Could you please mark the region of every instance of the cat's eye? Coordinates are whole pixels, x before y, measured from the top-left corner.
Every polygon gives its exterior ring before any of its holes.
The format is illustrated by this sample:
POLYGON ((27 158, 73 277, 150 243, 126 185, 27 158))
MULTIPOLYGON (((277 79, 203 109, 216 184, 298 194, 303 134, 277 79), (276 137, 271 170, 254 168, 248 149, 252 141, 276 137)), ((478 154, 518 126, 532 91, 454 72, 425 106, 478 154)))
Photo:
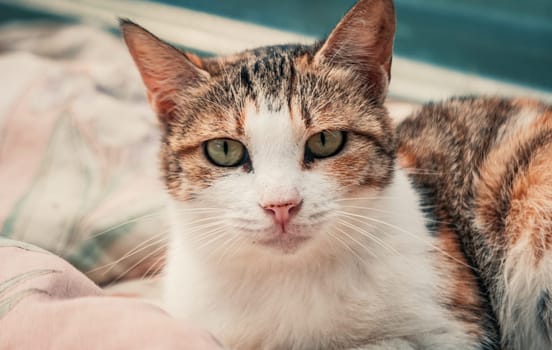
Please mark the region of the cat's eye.
POLYGON ((244 163, 247 157, 247 151, 243 144, 231 139, 221 138, 219 139, 214 139, 210 140, 205 143, 205 152, 208 159, 215 165, 225 167, 231 167, 238 166, 244 163))
POLYGON ((327 130, 319 133, 315 134, 308 139, 306 145, 306 152, 310 155, 315 158, 324 158, 332 156, 340 152, 343 147, 345 140, 345 133, 341 131, 333 131, 327 130))

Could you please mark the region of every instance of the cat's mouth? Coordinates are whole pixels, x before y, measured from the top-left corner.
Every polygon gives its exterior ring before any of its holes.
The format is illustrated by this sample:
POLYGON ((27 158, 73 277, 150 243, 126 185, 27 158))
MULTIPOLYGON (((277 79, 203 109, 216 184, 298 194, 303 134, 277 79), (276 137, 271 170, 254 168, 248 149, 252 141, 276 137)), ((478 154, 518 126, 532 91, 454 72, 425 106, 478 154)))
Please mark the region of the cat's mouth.
POLYGON ((256 243, 270 248, 275 249, 282 251, 287 254, 293 253, 296 251, 309 240, 311 239, 311 237, 302 235, 290 234, 279 234, 272 237, 267 238, 256 241, 256 243))

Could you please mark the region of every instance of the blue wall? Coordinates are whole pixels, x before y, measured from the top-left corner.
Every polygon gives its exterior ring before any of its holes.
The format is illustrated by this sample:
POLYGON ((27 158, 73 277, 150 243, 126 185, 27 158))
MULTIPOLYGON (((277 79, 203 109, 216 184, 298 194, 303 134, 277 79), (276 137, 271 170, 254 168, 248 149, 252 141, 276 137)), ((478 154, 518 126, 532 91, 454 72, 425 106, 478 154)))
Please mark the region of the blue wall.
MULTIPOLYGON (((395 0, 398 25, 395 49, 396 53, 403 56, 482 75, 537 87, 552 91, 552 0, 395 0)), ((322 37, 327 34, 347 9, 353 4, 353 0, 162 0, 156 1, 217 14, 237 19, 322 37)))
MULTIPOLYGON (((552 91, 552 0, 395 0, 398 22, 395 51, 399 55, 477 74, 552 91)), ((319 37, 325 36, 355 0, 154 0, 160 2, 207 12, 259 24, 298 32, 319 37)), ((0 5, 0 22, 16 19, 60 19, 60 17, 20 9, 12 6, 0 5)))

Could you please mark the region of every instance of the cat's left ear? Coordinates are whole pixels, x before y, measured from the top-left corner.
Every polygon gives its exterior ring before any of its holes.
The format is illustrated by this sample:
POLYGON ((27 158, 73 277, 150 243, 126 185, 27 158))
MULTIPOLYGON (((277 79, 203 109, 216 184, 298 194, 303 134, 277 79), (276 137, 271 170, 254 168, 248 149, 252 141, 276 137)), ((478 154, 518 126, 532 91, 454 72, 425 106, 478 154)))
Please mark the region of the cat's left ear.
POLYGON ((185 94, 188 89, 199 86, 209 80, 210 76, 206 70, 202 69, 203 63, 200 58, 192 54, 183 52, 164 42, 142 27, 128 20, 121 20, 120 24, 124 40, 145 84, 149 101, 162 123, 167 123, 172 116, 172 112, 178 104, 178 94, 185 94))
POLYGON ((360 78, 365 79, 365 85, 370 89, 370 94, 375 95, 383 101, 385 97, 391 74, 392 53, 395 30, 395 16, 393 0, 359 0, 347 13, 332 32, 315 55, 315 63, 320 64, 328 64, 340 67, 352 69, 358 73, 360 78))

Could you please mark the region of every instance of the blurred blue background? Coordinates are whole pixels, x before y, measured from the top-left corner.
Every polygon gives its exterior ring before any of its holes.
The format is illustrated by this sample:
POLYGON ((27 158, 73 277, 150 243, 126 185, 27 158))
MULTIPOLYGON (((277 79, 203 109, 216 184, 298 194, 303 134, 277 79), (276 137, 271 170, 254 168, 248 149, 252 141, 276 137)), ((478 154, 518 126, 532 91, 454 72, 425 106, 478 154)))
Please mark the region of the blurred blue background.
MULTIPOLYGON (((395 0, 398 25, 395 49, 396 55, 466 72, 552 92, 552 0, 395 0)), ((353 4, 355 0, 281 0, 269 1, 247 0, 157 0, 157 2, 200 11, 321 38, 326 35, 349 7, 353 4)), ((18 6, 18 1, 0 1, 0 21, 5 22, 17 19, 33 19, 44 18, 66 20, 72 19, 18 6)))

